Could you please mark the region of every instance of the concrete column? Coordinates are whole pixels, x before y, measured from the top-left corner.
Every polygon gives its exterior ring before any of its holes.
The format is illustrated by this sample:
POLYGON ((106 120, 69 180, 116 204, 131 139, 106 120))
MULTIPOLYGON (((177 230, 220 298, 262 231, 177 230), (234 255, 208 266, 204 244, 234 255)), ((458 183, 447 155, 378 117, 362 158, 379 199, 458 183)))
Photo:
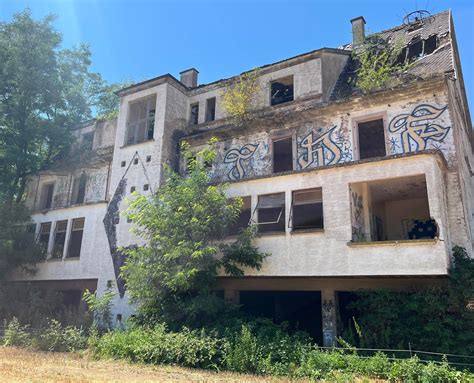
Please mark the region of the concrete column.
POLYGON ((226 303, 237 304, 239 304, 240 298, 240 294, 238 290, 234 290, 226 289, 224 291, 224 299, 226 303))
POLYGON ((335 343, 337 334, 336 295, 335 290, 323 289, 321 292, 322 325, 323 335, 323 346, 328 347, 335 346, 335 343))
POLYGON ((371 218, 370 209, 371 201, 370 190, 369 186, 367 182, 362 183, 363 208, 364 224, 364 232, 367 243, 373 240, 373 238, 371 238, 371 218))

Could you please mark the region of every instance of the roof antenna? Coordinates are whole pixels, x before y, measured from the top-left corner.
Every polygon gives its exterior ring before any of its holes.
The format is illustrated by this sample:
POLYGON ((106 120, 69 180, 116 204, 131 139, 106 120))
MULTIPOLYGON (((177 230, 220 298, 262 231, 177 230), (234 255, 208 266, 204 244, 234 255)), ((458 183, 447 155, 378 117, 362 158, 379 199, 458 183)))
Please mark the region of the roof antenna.
POLYGON ((403 19, 403 23, 406 25, 419 22, 431 16, 430 12, 426 10, 417 10, 407 14, 403 19))

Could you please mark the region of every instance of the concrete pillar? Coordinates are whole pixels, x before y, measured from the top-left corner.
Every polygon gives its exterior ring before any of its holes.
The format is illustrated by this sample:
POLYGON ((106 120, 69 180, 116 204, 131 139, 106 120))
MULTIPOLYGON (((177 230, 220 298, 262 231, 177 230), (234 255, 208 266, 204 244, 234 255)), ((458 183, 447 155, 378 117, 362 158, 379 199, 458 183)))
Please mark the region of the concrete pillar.
POLYGON ((234 290, 226 289, 224 291, 224 299, 226 303, 235 304, 239 304, 240 300, 240 294, 238 290, 234 290))
POLYGON ((337 319, 336 294, 334 290, 324 289, 321 292, 321 303, 322 319, 323 341, 323 346, 328 347, 336 346, 335 344, 337 333, 337 319))
POLYGON ((373 240, 373 238, 371 238, 371 216, 370 211, 371 199, 370 190, 369 186, 367 182, 362 183, 363 208, 364 224, 364 232, 367 243, 373 240))

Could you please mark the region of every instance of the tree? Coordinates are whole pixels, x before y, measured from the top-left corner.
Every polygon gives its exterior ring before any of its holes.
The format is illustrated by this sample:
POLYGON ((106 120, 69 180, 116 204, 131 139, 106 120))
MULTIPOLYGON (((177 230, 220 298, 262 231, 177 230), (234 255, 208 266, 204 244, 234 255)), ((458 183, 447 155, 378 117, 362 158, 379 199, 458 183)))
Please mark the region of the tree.
POLYGON ((98 81, 97 83, 98 87, 96 91, 96 99, 95 104, 97 119, 102 120, 106 120, 111 119, 117 117, 119 108, 120 99, 121 98, 114 93, 121 89, 129 86, 134 83, 130 81, 127 81, 109 84, 103 81, 98 81))
POLYGON ((88 47, 83 45, 73 49, 60 49, 61 35, 52 27, 53 15, 38 21, 33 19, 30 11, 26 10, 15 15, 12 22, 0 22, 0 193, 8 200, 22 201, 26 185, 27 176, 40 170, 64 153, 71 142, 70 128, 90 118, 94 94, 103 82, 99 75, 89 72, 91 54, 88 47))
POLYGON ((205 164, 211 163, 215 160, 216 152, 211 148, 203 150, 194 158, 185 144, 184 155, 188 162, 188 175, 184 177, 168 169, 169 175, 164 185, 153 195, 149 197, 136 194, 129 207, 128 216, 135 224, 134 233, 144 240, 146 244, 126 249, 127 259, 122 269, 122 273, 132 300, 140 305, 140 310, 174 326, 181 324, 194 325, 203 324, 214 319, 223 307, 223 300, 213 294, 219 270, 222 269, 228 275, 243 275, 243 267, 260 269, 263 259, 267 256, 251 244, 257 232, 251 227, 241 233, 237 240, 229 244, 222 243, 230 226, 238 217, 242 204, 241 198, 229 200, 225 193, 225 185, 211 185, 205 164))

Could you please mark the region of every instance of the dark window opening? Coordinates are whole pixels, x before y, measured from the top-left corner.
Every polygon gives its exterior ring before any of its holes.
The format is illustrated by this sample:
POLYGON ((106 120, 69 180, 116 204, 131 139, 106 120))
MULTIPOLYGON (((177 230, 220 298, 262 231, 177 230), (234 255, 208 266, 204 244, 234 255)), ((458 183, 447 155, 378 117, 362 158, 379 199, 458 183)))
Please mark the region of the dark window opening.
POLYGON ((423 52, 423 40, 419 39, 409 44, 408 51, 408 61, 412 61, 422 56, 423 52))
POLYGON ((82 141, 81 146, 83 150, 92 150, 93 146, 94 132, 90 132, 82 135, 82 141))
POLYGON ((67 225, 68 221, 66 220, 62 220, 64 221, 60 221, 56 222, 55 234, 54 239, 54 245, 52 253, 51 258, 57 259, 61 259, 63 256, 65 241, 67 229, 67 225))
POLYGON ((256 208, 258 217, 258 228, 259 232, 285 232, 285 193, 275 193, 277 194, 263 195, 258 197, 258 203, 256 208))
POLYGON ((139 161, 138 162, 138 158, 135 158, 133 162, 134 165, 137 165, 139 161))
POLYGON ((151 162, 151 155, 147 155, 149 156, 146 156, 146 162, 151 162))
POLYGON ((86 186, 87 178, 85 174, 83 174, 79 177, 75 177, 73 184, 72 199, 72 204, 80 204, 84 203, 85 197, 86 186))
POLYGON ((383 119, 379 119, 360 123, 358 123, 359 145, 359 157, 361 160, 364 159, 378 157, 382 157, 386 155, 385 139, 384 130, 384 126, 383 119))
POLYGON ((323 229, 323 212, 322 191, 321 187, 316 189, 312 189, 293 192, 292 209, 292 216, 291 218, 293 230, 309 229, 314 228, 319 229, 323 229))
POLYGON ((82 244, 83 233, 84 229, 85 220, 83 217, 78 219, 74 219, 72 222, 68 251, 66 257, 71 258, 76 257, 80 257, 80 255, 82 244))
POLYGON ((145 191, 149 190, 149 184, 144 184, 143 187, 144 192, 145 191))
POLYGON ((121 161, 121 167, 125 167, 126 165, 126 161, 121 161))
POLYGON ((240 303, 244 312, 255 317, 264 317, 272 319, 276 323, 288 322, 291 330, 302 330, 308 332, 317 344, 322 344, 322 326, 321 303, 321 296, 319 291, 240 291, 240 303))
POLYGON ((424 41, 424 55, 428 55, 432 53, 437 47, 437 36, 435 35, 433 35, 424 41))
POLYGON ((131 193, 135 192, 136 188, 137 187, 133 186, 130 188, 130 193, 131 193))
POLYGON ((276 105, 288 102, 293 101, 294 97, 294 92, 293 77, 292 76, 280 79, 271 83, 271 105, 276 105))
POLYGON ((215 119, 216 105, 216 99, 214 96, 213 98, 207 99, 206 102, 206 117, 205 121, 207 122, 216 120, 215 119))
POLYGON ((126 144, 134 144, 153 139, 155 119, 156 95, 153 95, 137 101, 129 103, 129 110, 128 115, 126 144))
POLYGON ((195 125, 199 124, 198 123, 199 111, 199 103, 196 103, 191 105, 191 111, 190 120, 190 124, 195 125))
POLYGON ((291 137, 284 139, 273 141, 273 172, 276 173, 282 172, 289 171, 293 170, 293 141, 291 137))
POLYGON ((247 228, 249 224, 251 217, 251 199, 250 195, 245 197, 242 197, 243 205, 241 210, 237 219, 231 226, 229 229, 229 235, 236 235, 243 229, 247 228))
POLYGON ((400 52, 395 62, 396 65, 403 65, 405 63, 407 54, 407 49, 405 46, 400 52))
POLYGON ((43 185, 42 189, 41 202, 41 209, 48 209, 52 207, 53 196, 54 192, 54 183, 48 183, 50 184, 43 185))
POLYGON ((45 223, 41 223, 39 236, 39 240, 38 242, 41 247, 44 254, 46 255, 48 250, 49 241, 52 223, 51 222, 47 222, 45 223))

